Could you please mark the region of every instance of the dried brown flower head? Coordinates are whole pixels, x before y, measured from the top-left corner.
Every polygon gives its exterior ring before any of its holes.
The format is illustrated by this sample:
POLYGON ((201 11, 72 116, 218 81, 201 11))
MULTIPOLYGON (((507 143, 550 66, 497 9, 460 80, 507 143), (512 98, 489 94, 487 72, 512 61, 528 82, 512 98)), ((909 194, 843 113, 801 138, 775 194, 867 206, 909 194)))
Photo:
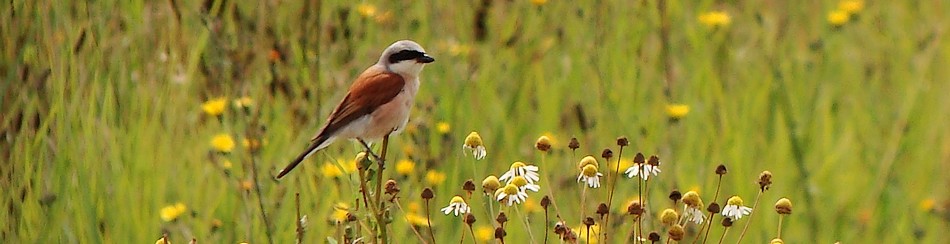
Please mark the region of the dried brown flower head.
POLYGON ((759 180, 760 190, 764 192, 764 191, 768 190, 770 186, 772 183, 772 173, 768 171, 764 171, 759 175, 759 180))
POLYGON ((787 215, 792 213, 792 204, 790 200, 786 198, 782 198, 777 201, 775 205, 775 209, 778 214, 783 214, 787 215))
POLYGON ((601 156, 606 159, 609 159, 613 157, 613 152, 609 148, 602 150, 602 154, 601 156))
POLYGON ((433 193, 432 189, 427 187, 427 188, 424 189, 421 194, 421 197, 426 200, 432 199, 434 197, 434 193, 433 193))
POLYGON ((682 240, 685 234, 685 230, 684 230, 683 226, 679 225, 680 224, 676 224, 672 226, 668 232, 669 237, 673 240, 678 241, 682 240))
POLYGON ((535 146, 539 151, 546 152, 550 150, 552 146, 550 138, 546 136, 542 136, 537 139, 535 146))
POLYGON ((721 164, 717 166, 715 172, 718 175, 723 175, 727 174, 728 171, 725 165, 723 164, 721 164))
POLYGON ((568 147, 573 150, 575 150, 579 148, 580 146, 578 141, 577 138, 574 137, 573 136, 569 142, 568 147))
POLYGON ((622 136, 617 138, 617 145, 621 147, 628 146, 629 144, 629 140, 625 137, 622 136))

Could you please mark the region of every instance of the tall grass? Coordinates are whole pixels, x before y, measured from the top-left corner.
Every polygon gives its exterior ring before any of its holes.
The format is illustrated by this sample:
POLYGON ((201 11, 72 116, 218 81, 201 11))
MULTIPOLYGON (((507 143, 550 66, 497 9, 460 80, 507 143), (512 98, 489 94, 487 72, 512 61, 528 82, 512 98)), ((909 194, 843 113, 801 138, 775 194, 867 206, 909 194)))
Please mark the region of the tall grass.
MULTIPOLYGON (((663 160, 663 173, 651 184, 650 199, 665 199, 670 189, 696 190, 705 195, 716 190, 715 165, 729 165, 720 196, 743 195, 748 202, 757 193, 756 176, 765 169, 774 173, 774 186, 763 197, 764 210, 780 196, 795 200, 797 210, 784 221, 783 238, 789 242, 909 242, 936 243, 945 238, 950 164, 950 80, 950 40, 947 36, 950 5, 940 1, 870 1, 856 17, 842 27, 829 26, 825 15, 837 7, 837 1, 668 1, 665 14, 658 13, 657 1, 550 1, 538 7, 529 1, 489 1, 484 38, 476 35, 476 13, 483 1, 423 1, 365 2, 376 9, 371 16, 349 1, 104 1, 100 2, 8 1, 0 5, 0 78, 1 189, 0 239, 16 243, 148 243, 167 233, 175 244, 195 238, 204 243, 262 243, 268 239, 255 194, 241 187, 245 181, 259 185, 275 243, 289 243, 296 238, 294 193, 300 193, 300 211, 308 217, 304 242, 322 242, 339 231, 330 219, 338 202, 354 205, 360 194, 355 174, 326 177, 321 170, 326 162, 349 161, 361 147, 339 142, 278 183, 268 177, 303 148, 356 75, 377 58, 383 47, 398 39, 414 39, 438 60, 423 71, 423 83, 407 132, 392 139, 389 162, 407 159, 416 163, 414 174, 385 176, 399 180, 403 206, 423 202, 417 197, 425 186, 435 189, 435 206, 448 202, 466 179, 501 173, 515 160, 537 163, 546 177, 541 187, 558 189, 560 209, 579 209, 580 202, 567 200, 581 190, 574 171, 564 172, 581 157, 615 145, 614 138, 623 134, 632 140, 627 152, 657 153, 663 160), (240 146, 251 117, 229 107, 220 120, 202 113, 201 103, 214 98, 252 97, 265 142, 256 158, 240 146), (479 175, 472 175, 472 159, 462 155, 461 142, 470 131, 479 131, 488 149, 488 158, 474 163, 479 175), (697 22, 698 14, 721 9, 732 15, 732 24, 716 29, 697 22), (238 146, 231 154, 214 153, 208 141, 219 132, 233 134, 238 146), (556 141, 543 166, 532 144, 543 133, 556 141), (180 202, 188 211, 171 222, 160 219, 161 208, 180 202), (666 114, 667 104, 688 104, 691 112, 673 123, 666 114), (447 174, 443 183, 425 180, 427 169, 447 174), (574 136, 582 145, 574 159, 566 144, 574 136), (661 40, 661 21, 669 21, 668 44, 661 40), (249 173, 251 158, 263 175, 255 178, 249 173), (435 128, 440 121, 450 127, 444 135, 435 128), (221 165, 225 159, 234 163, 226 172, 221 165)), ((466 227, 456 218, 433 213, 433 232, 438 240, 459 240, 466 227)), ((778 218, 758 213, 744 240, 751 243, 771 240, 778 218)), ((392 213, 394 240, 417 240, 399 210, 392 213)), ((638 187, 620 178, 614 202, 624 204, 638 187)), ((529 238, 514 219, 505 240, 524 243, 529 238)), ((527 211, 536 238, 542 231, 544 213, 527 211)), ((476 204, 477 226, 490 226, 491 217, 476 204)), ((583 216, 568 212, 564 217, 575 229, 583 216)), ((738 240, 735 227, 726 241, 738 240)), ((588 201, 589 214, 597 204, 588 201)), ((713 227, 711 237, 723 231, 713 227)))

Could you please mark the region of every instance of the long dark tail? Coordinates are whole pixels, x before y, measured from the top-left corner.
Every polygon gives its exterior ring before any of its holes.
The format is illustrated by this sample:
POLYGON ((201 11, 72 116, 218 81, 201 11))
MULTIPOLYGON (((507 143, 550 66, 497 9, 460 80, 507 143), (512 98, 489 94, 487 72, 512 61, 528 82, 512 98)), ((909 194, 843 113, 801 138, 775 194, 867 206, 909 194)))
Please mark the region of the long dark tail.
POLYGON ((333 141, 333 137, 323 136, 325 135, 320 135, 314 139, 309 147, 298 156, 288 165, 277 174, 276 179, 280 179, 287 174, 297 166, 305 159, 317 151, 322 149, 329 145, 333 141))

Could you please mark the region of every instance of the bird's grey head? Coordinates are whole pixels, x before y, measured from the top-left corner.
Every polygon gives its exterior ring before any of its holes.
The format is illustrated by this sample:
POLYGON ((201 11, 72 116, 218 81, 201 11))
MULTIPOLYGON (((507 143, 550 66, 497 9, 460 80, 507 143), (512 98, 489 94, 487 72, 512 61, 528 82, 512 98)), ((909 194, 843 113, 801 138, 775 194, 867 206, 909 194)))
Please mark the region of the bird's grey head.
POLYGON ((391 45, 384 51, 379 60, 378 63, 384 66, 387 70, 407 76, 416 77, 418 76, 425 64, 434 62, 434 59, 426 54, 424 49, 418 43, 408 40, 402 40, 396 42, 391 45))

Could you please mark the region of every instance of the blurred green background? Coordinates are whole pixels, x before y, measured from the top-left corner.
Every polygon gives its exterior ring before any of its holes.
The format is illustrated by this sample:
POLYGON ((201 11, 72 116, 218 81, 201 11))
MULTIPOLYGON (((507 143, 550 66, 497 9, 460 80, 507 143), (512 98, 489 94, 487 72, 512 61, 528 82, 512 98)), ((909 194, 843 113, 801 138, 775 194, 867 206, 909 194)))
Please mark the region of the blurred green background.
MULTIPOLYGON (((308 217, 305 243, 323 242, 339 231, 331 219, 353 208, 359 193, 349 164, 359 147, 342 141, 309 159, 279 183, 270 176, 302 150, 358 73, 376 61, 381 50, 398 39, 414 39, 438 60, 423 71, 421 89, 406 133, 394 137, 388 160, 403 163, 402 174, 388 169, 386 177, 400 181, 402 210, 393 209, 393 230, 397 243, 418 242, 405 220, 425 215, 419 194, 425 186, 437 191, 430 208, 436 240, 455 243, 466 229, 457 218, 439 213, 467 178, 480 182, 487 174, 501 175, 514 160, 540 165, 542 191, 521 208, 536 239, 544 233, 544 214, 536 203, 550 188, 567 224, 580 227, 580 184, 575 182, 578 158, 610 148, 619 153, 614 138, 626 135, 632 142, 622 155, 627 160, 636 152, 660 156, 662 173, 650 185, 649 216, 671 205, 665 196, 673 189, 698 191, 709 203, 716 188, 715 165, 727 165, 718 202, 732 195, 741 195, 750 206, 757 192, 756 176, 765 169, 774 173, 774 186, 764 193, 753 217, 737 222, 738 227, 752 222, 744 242, 761 243, 775 238, 778 216, 771 208, 777 198, 788 197, 795 205, 794 213, 785 219, 782 239, 790 243, 940 243, 947 238, 950 176, 950 18, 950 4, 944 1, 869 1, 854 9, 835 1, 560 1, 556 0, 372 1, 20 1, 0 2, 0 123, 1 187, 0 239, 13 243, 152 243, 166 232, 174 244, 196 238, 201 243, 267 243, 268 229, 275 243, 290 243, 296 238, 294 193, 300 193, 300 212, 308 217), (488 150, 487 158, 477 162, 462 153, 461 143, 472 130, 480 133, 488 150), (205 113, 202 104, 222 97, 227 104, 220 118, 205 113), (533 143, 542 134, 554 139, 554 150, 543 157, 533 143), (218 134, 226 149, 229 135, 234 144, 230 153, 217 152, 211 141, 218 134), (253 101, 246 110, 232 106, 232 100, 246 97, 253 101), (574 156, 566 145, 572 136, 582 143, 574 156), (669 114, 669 105, 688 106, 688 114, 669 114), (253 154, 243 140, 262 144, 253 154), (260 214, 261 205, 267 211, 269 229, 260 214)), ((625 203, 636 196, 636 180, 620 179, 612 209, 617 232, 611 241, 624 243, 632 223, 624 213, 625 203)), ((477 236, 482 239, 490 222, 483 196, 476 193, 472 202, 477 236)), ((518 216, 509 211, 508 242, 527 243, 530 239, 518 216)), ((604 187, 587 191, 587 215, 607 195, 604 187)), ((733 230, 725 241, 737 241, 739 231, 733 230)), ((720 236, 719 217, 710 238, 720 236)), ((691 226, 686 241, 692 241, 696 227, 691 226)), ((654 223, 648 230, 666 231, 654 223)))

